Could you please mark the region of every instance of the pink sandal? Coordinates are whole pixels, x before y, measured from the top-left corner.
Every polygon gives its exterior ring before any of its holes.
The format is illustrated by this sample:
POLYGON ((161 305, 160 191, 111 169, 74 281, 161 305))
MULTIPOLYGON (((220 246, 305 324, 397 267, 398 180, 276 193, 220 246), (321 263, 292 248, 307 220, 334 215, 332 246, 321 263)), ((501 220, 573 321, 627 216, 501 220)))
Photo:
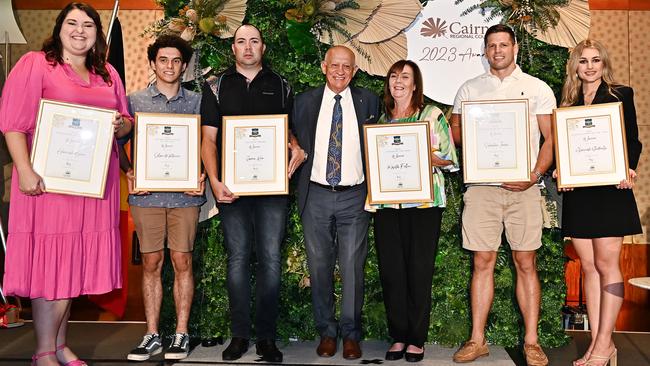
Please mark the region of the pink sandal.
POLYGON ((31 365, 34 366, 38 365, 37 364, 38 359, 49 356, 53 355, 57 355, 55 351, 48 351, 50 352, 45 352, 33 355, 31 359, 32 359, 31 365))
MULTIPOLYGON (((87 363, 79 359, 74 359, 76 360, 69 361, 62 365, 65 366, 88 366, 87 363)), ((60 351, 67 347, 67 345, 65 344, 63 344, 56 347, 56 352, 60 351)))

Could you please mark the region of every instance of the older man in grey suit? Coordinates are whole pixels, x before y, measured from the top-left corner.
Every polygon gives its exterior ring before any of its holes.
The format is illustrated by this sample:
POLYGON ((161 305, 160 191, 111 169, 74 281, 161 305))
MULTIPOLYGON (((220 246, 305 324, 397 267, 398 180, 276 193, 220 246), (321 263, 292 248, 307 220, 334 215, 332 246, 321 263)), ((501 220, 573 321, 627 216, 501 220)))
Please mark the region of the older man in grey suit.
POLYGON ((326 78, 326 85, 304 92, 296 97, 293 112, 296 137, 309 156, 299 174, 298 187, 298 203, 304 231, 311 282, 313 310, 317 329, 322 337, 316 353, 322 357, 332 357, 336 352, 339 330, 343 340, 343 358, 356 359, 362 357, 359 342, 361 338, 361 311, 363 303, 364 267, 367 254, 367 234, 369 222, 369 214, 363 210, 367 191, 364 174, 363 133, 362 127, 364 123, 375 123, 379 115, 379 98, 368 90, 348 86, 357 69, 353 52, 344 46, 335 46, 329 49, 321 66, 326 78), (336 322, 333 281, 333 274, 337 256, 343 285, 340 321, 336 322))

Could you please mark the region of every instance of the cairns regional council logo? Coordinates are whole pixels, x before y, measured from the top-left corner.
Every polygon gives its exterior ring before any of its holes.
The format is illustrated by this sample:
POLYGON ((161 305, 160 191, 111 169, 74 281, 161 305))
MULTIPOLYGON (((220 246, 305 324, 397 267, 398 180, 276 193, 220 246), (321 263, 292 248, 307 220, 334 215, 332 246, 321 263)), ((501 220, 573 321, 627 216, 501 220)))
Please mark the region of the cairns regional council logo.
POLYGON ((447 21, 440 18, 433 19, 435 18, 430 17, 423 22, 420 30, 420 34, 425 37, 438 38, 438 37, 453 38, 482 38, 489 27, 486 25, 462 24, 461 22, 457 21, 447 24, 447 21))

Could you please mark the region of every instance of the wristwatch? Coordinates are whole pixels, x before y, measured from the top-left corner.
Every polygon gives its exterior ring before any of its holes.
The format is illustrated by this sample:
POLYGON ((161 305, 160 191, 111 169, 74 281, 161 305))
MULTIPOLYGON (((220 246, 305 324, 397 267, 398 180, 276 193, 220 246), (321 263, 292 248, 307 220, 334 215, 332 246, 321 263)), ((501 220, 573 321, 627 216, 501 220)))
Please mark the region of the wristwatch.
POLYGON ((533 170, 533 175, 534 173, 537 177, 537 179, 536 183, 539 184, 540 184, 543 178, 543 174, 535 170, 533 170))

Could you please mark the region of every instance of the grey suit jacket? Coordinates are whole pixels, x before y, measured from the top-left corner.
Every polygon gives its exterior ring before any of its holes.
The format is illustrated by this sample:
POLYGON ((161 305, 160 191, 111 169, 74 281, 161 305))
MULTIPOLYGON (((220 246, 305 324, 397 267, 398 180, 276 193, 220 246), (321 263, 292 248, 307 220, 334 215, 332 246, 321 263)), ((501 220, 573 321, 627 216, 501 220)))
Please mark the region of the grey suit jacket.
MULTIPOLYGON (((298 173, 298 181, 297 185, 298 193, 298 205, 299 213, 302 214, 306 204, 309 193, 311 171, 312 171, 316 130, 317 123, 325 86, 321 86, 307 91, 300 94, 295 98, 293 107, 292 118, 294 126, 294 132, 300 145, 308 154, 308 159, 301 167, 298 173)), ((365 89, 350 86, 350 91, 352 96, 358 123, 363 165, 365 171, 365 163, 363 133, 363 125, 376 123, 379 117, 380 111, 380 100, 375 94, 365 89)))

